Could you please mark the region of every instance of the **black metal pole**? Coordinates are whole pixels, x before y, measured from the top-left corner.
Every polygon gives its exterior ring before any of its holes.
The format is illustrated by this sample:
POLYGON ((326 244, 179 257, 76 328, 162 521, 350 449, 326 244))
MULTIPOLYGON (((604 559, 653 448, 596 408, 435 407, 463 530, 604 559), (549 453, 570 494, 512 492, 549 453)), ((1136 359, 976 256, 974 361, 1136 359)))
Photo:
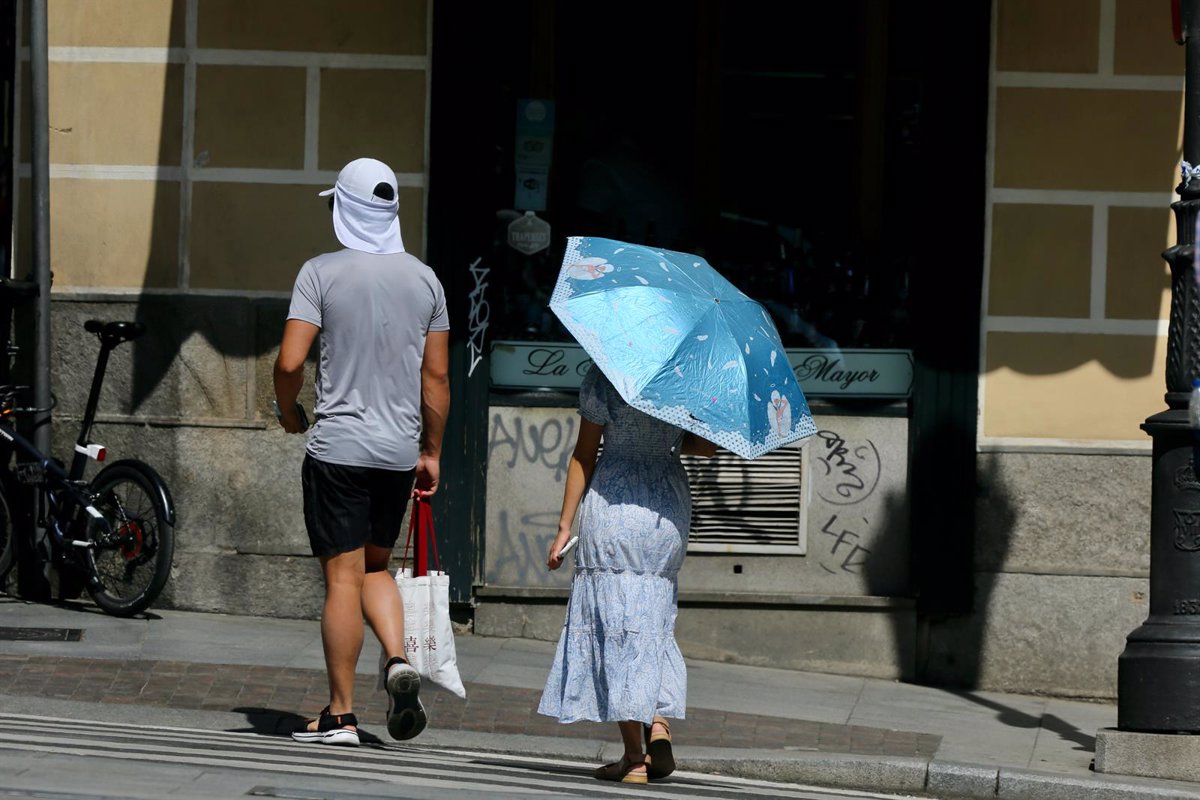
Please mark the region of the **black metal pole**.
POLYGON ((1150 607, 1148 619, 1127 637, 1127 645, 1118 662, 1118 727, 1123 730, 1162 733, 1200 733, 1200 481, 1193 463, 1193 437, 1186 413, 1192 379, 1200 377, 1200 293, 1195 260, 1197 215, 1200 210, 1200 174, 1186 167, 1200 163, 1200 13, 1200 1, 1185 0, 1180 4, 1186 51, 1183 178, 1177 190, 1181 199, 1172 205, 1177 224, 1177 244, 1163 253, 1172 271, 1172 294, 1166 367, 1167 409, 1147 419, 1141 427, 1153 438, 1151 518, 1150 607))
MULTIPOLYGON (((51 402, 50 369, 51 332, 50 319, 50 219, 48 87, 48 49, 47 0, 32 0, 30 24, 30 61, 32 97, 31 176, 33 212, 33 262, 35 278, 40 287, 36 313, 34 403, 37 409, 49 409, 51 402)), ((51 440, 51 416, 49 410, 36 414, 34 421, 34 442, 43 453, 49 452, 51 440)))
POLYGON ((18 45, 17 4, 15 0, 0 0, 0 277, 12 277, 12 236, 15 221, 13 212, 18 192, 14 146, 16 130, 15 125, 16 68, 18 45))
MULTIPOLYGON (((34 392, 34 406, 39 409, 49 409, 51 396, 50 383, 50 257, 48 60, 47 0, 33 0, 30 4, 30 30, 31 116, 29 127, 31 136, 32 270, 40 289, 36 310, 34 392)), ((50 562, 46 530, 37 523, 37 513, 31 513, 26 519, 33 523, 31 548, 19 548, 18 590, 23 597, 34 600, 50 599, 51 585, 49 580, 50 562)), ((49 410, 33 415, 33 442, 42 453, 49 453, 51 438, 49 410)), ((32 489, 27 499, 30 510, 37 507, 32 489)))

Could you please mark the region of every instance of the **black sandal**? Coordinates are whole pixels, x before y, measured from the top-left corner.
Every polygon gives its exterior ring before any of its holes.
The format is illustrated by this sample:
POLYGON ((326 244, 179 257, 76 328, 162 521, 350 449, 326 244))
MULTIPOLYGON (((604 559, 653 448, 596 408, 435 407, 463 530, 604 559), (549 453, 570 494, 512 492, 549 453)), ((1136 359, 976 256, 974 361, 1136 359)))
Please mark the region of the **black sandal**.
POLYGON ((655 716, 651 726, 644 726, 644 730, 647 754, 651 759, 648 766, 648 774, 650 778, 655 780, 667 777, 674 771, 676 767, 672 751, 672 742, 669 724, 661 716, 655 716), (665 729, 666 733, 653 733, 653 724, 661 725, 665 729))
POLYGON ((646 784, 648 780, 648 772, 651 767, 651 760, 648 755, 642 754, 635 761, 626 755, 619 761, 604 765, 595 769, 593 774, 596 779, 610 781, 617 781, 630 784, 646 784), (647 772, 633 772, 634 768, 645 765, 647 772))
POLYGON ((356 716, 352 713, 333 715, 329 713, 330 709, 327 705, 316 718, 303 721, 292 733, 293 740, 305 743, 316 743, 347 746, 358 746, 360 742, 356 727, 358 723, 356 716), (317 721, 317 728, 312 731, 308 726, 317 721))

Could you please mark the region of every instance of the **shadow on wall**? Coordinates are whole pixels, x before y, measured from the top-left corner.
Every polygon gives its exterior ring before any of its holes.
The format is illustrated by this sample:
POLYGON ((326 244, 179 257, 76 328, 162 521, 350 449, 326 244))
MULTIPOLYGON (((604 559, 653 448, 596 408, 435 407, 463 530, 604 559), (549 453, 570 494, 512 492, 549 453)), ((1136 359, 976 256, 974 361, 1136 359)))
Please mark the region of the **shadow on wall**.
MULTIPOLYGON (((955 565, 955 569, 967 569, 974 582, 974 608, 971 614, 932 617, 927 620, 923 631, 918 676, 920 682, 932 685, 974 689, 980 686, 994 585, 990 577, 976 572, 977 555, 973 552, 968 562, 955 565)), ((993 563, 1002 564, 1011 544, 1018 518, 1018 508, 999 472, 998 462, 995 457, 980 458, 977 476, 976 519, 976 554, 987 550, 993 563)))
MULTIPOLYGON (((904 487, 887 492, 882 507, 882 513, 886 524, 873 542, 872 547, 880 552, 901 553, 907 552, 912 540, 909 523, 910 507, 908 494, 904 487)), ((901 678, 908 679, 919 677, 908 671, 916 664, 917 652, 917 632, 909 622, 916 615, 897 610, 890 614, 892 646, 896 662, 904 672, 901 678)), ((868 595, 883 596, 896 596, 896 565, 885 559, 873 557, 865 560, 863 574, 868 595)), ((910 573, 909 577, 910 587, 913 577, 910 573)))

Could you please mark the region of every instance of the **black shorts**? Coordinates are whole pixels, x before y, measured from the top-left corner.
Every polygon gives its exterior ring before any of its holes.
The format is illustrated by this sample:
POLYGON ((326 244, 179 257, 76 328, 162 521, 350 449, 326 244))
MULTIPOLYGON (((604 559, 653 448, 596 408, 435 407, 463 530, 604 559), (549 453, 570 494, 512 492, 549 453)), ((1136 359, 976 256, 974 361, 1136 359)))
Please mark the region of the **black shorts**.
POLYGON ((415 469, 402 471, 325 463, 306 454, 302 469, 302 478, 305 522, 313 554, 318 557, 331 556, 361 548, 367 543, 387 549, 393 548, 398 538, 413 486, 415 469))

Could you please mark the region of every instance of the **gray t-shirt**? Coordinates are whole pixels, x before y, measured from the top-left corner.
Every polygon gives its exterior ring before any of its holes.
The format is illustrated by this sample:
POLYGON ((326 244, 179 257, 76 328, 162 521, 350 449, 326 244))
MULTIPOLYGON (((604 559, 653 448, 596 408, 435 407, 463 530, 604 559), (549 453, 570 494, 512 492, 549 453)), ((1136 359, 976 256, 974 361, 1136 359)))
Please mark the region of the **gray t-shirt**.
POLYGON ((450 329, 443 288, 432 270, 410 254, 370 254, 348 248, 316 257, 302 265, 294 287, 288 318, 307 322, 321 327, 315 420, 308 439, 307 452, 320 461, 343 465, 402 470, 414 468, 418 457, 421 420, 421 370, 426 332, 450 329))

